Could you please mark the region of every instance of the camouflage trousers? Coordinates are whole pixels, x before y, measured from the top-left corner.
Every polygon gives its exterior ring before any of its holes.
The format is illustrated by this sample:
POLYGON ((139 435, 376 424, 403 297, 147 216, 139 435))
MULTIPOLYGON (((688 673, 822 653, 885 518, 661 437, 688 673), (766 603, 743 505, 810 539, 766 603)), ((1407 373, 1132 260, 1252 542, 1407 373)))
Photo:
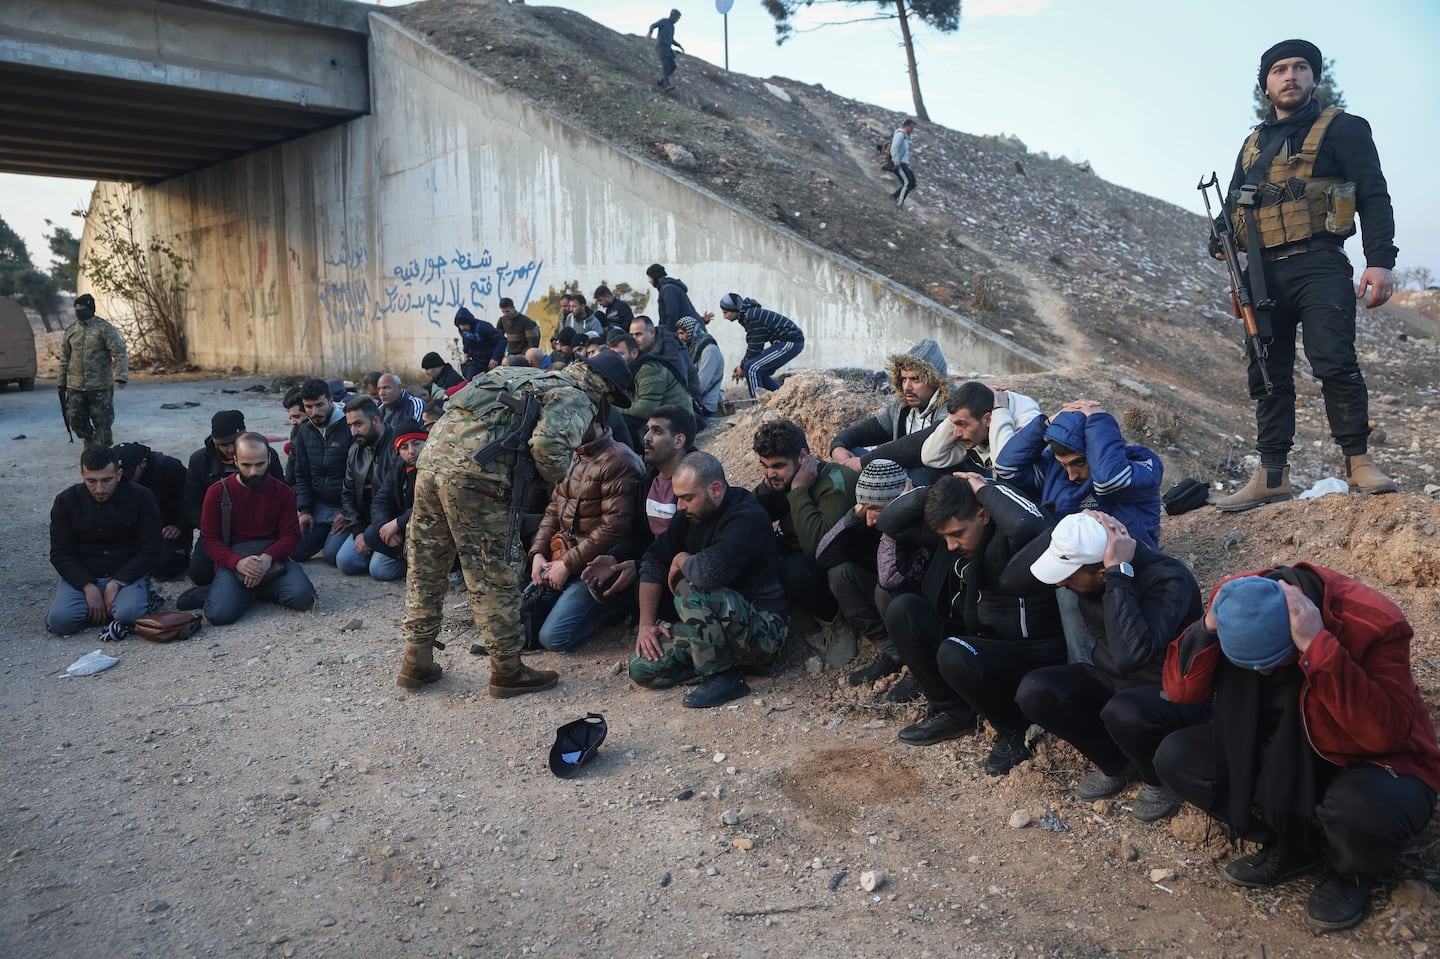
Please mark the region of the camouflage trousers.
POLYGON ((113 389, 101 390, 72 390, 67 395, 66 417, 72 431, 83 440, 86 449, 96 446, 113 446, 112 428, 115 416, 113 389))
POLYGON ((465 486, 423 468, 418 471, 412 513, 405 537, 407 572, 402 631, 409 644, 428 644, 439 635, 449 585, 448 576, 458 552, 474 623, 491 655, 501 659, 518 656, 523 646, 517 571, 504 562, 509 508, 481 494, 472 486, 465 486))
POLYGON ((778 654, 788 634, 787 614, 758 610, 737 591, 724 588, 706 591, 694 588, 682 578, 675 592, 676 623, 671 627, 669 640, 662 639, 663 656, 654 662, 636 654, 630 660, 629 673, 634 683, 651 688, 666 688, 699 676, 708 677, 737 665, 765 666, 778 654))

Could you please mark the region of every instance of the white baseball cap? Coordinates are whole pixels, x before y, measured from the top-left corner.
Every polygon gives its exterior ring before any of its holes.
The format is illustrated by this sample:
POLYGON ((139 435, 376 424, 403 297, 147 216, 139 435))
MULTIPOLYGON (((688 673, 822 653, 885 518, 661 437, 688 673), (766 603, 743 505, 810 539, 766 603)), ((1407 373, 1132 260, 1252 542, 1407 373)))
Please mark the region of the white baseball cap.
POLYGON ((1109 537, 1099 521, 1083 513, 1064 516, 1051 532, 1050 542, 1044 552, 1030 567, 1031 574, 1042 583, 1050 585, 1058 584, 1084 566, 1102 561, 1109 537))

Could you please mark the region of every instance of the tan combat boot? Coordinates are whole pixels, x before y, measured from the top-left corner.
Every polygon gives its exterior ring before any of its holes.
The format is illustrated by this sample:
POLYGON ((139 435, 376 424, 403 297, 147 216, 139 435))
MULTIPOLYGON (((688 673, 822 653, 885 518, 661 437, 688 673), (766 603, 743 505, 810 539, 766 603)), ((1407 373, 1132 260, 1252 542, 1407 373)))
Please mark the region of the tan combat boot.
POLYGON ((1369 454, 1346 456, 1346 478, 1352 490, 1369 494, 1379 494, 1398 492, 1398 485, 1377 467, 1369 454))
POLYGON ((400 670, 396 682, 399 687, 409 690, 418 690, 424 685, 434 682, 441 678, 444 669, 433 662, 433 646, 429 643, 407 643, 400 670))
POLYGON ((1262 467, 1254 472, 1248 483, 1235 493, 1216 502, 1216 507, 1219 511, 1236 512, 1251 509, 1265 504, 1290 500, 1294 496, 1289 479, 1289 466, 1281 468, 1262 467))
POLYGON ((505 654, 492 652, 490 657, 491 665, 491 674, 488 691, 491 698, 511 698, 552 688, 558 683, 558 673, 554 671, 533 669, 523 664, 518 652, 505 654))

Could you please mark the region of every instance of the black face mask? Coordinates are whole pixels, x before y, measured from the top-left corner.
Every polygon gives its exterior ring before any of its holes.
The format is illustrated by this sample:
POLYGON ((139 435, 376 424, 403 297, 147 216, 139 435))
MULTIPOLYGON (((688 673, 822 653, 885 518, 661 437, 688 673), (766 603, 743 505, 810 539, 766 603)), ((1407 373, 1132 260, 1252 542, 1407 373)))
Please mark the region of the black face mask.
POLYGON ((90 307, 76 307, 75 312, 78 320, 84 321, 94 317, 95 313, 94 309, 90 307))

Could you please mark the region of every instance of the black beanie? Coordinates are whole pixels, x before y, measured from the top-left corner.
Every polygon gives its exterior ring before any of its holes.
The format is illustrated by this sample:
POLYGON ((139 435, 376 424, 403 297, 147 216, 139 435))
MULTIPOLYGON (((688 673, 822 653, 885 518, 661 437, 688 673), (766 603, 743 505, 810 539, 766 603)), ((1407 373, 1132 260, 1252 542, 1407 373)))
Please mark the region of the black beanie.
POLYGON ((1302 57, 1309 63, 1316 83, 1322 78, 1323 60, 1320 50, 1312 43, 1299 39, 1289 39, 1276 44, 1267 50, 1262 56, 1257 77, 1257 81, 1262 94, 1266 89, 1266 79, 1270 70, 1278 61, 1294 57, 1302 57))
POLYGON ((445 362, 438 353, 433 351, 428 353, 423 357, 420 365, 422 370, 428 370, 444 366, 445 362))

